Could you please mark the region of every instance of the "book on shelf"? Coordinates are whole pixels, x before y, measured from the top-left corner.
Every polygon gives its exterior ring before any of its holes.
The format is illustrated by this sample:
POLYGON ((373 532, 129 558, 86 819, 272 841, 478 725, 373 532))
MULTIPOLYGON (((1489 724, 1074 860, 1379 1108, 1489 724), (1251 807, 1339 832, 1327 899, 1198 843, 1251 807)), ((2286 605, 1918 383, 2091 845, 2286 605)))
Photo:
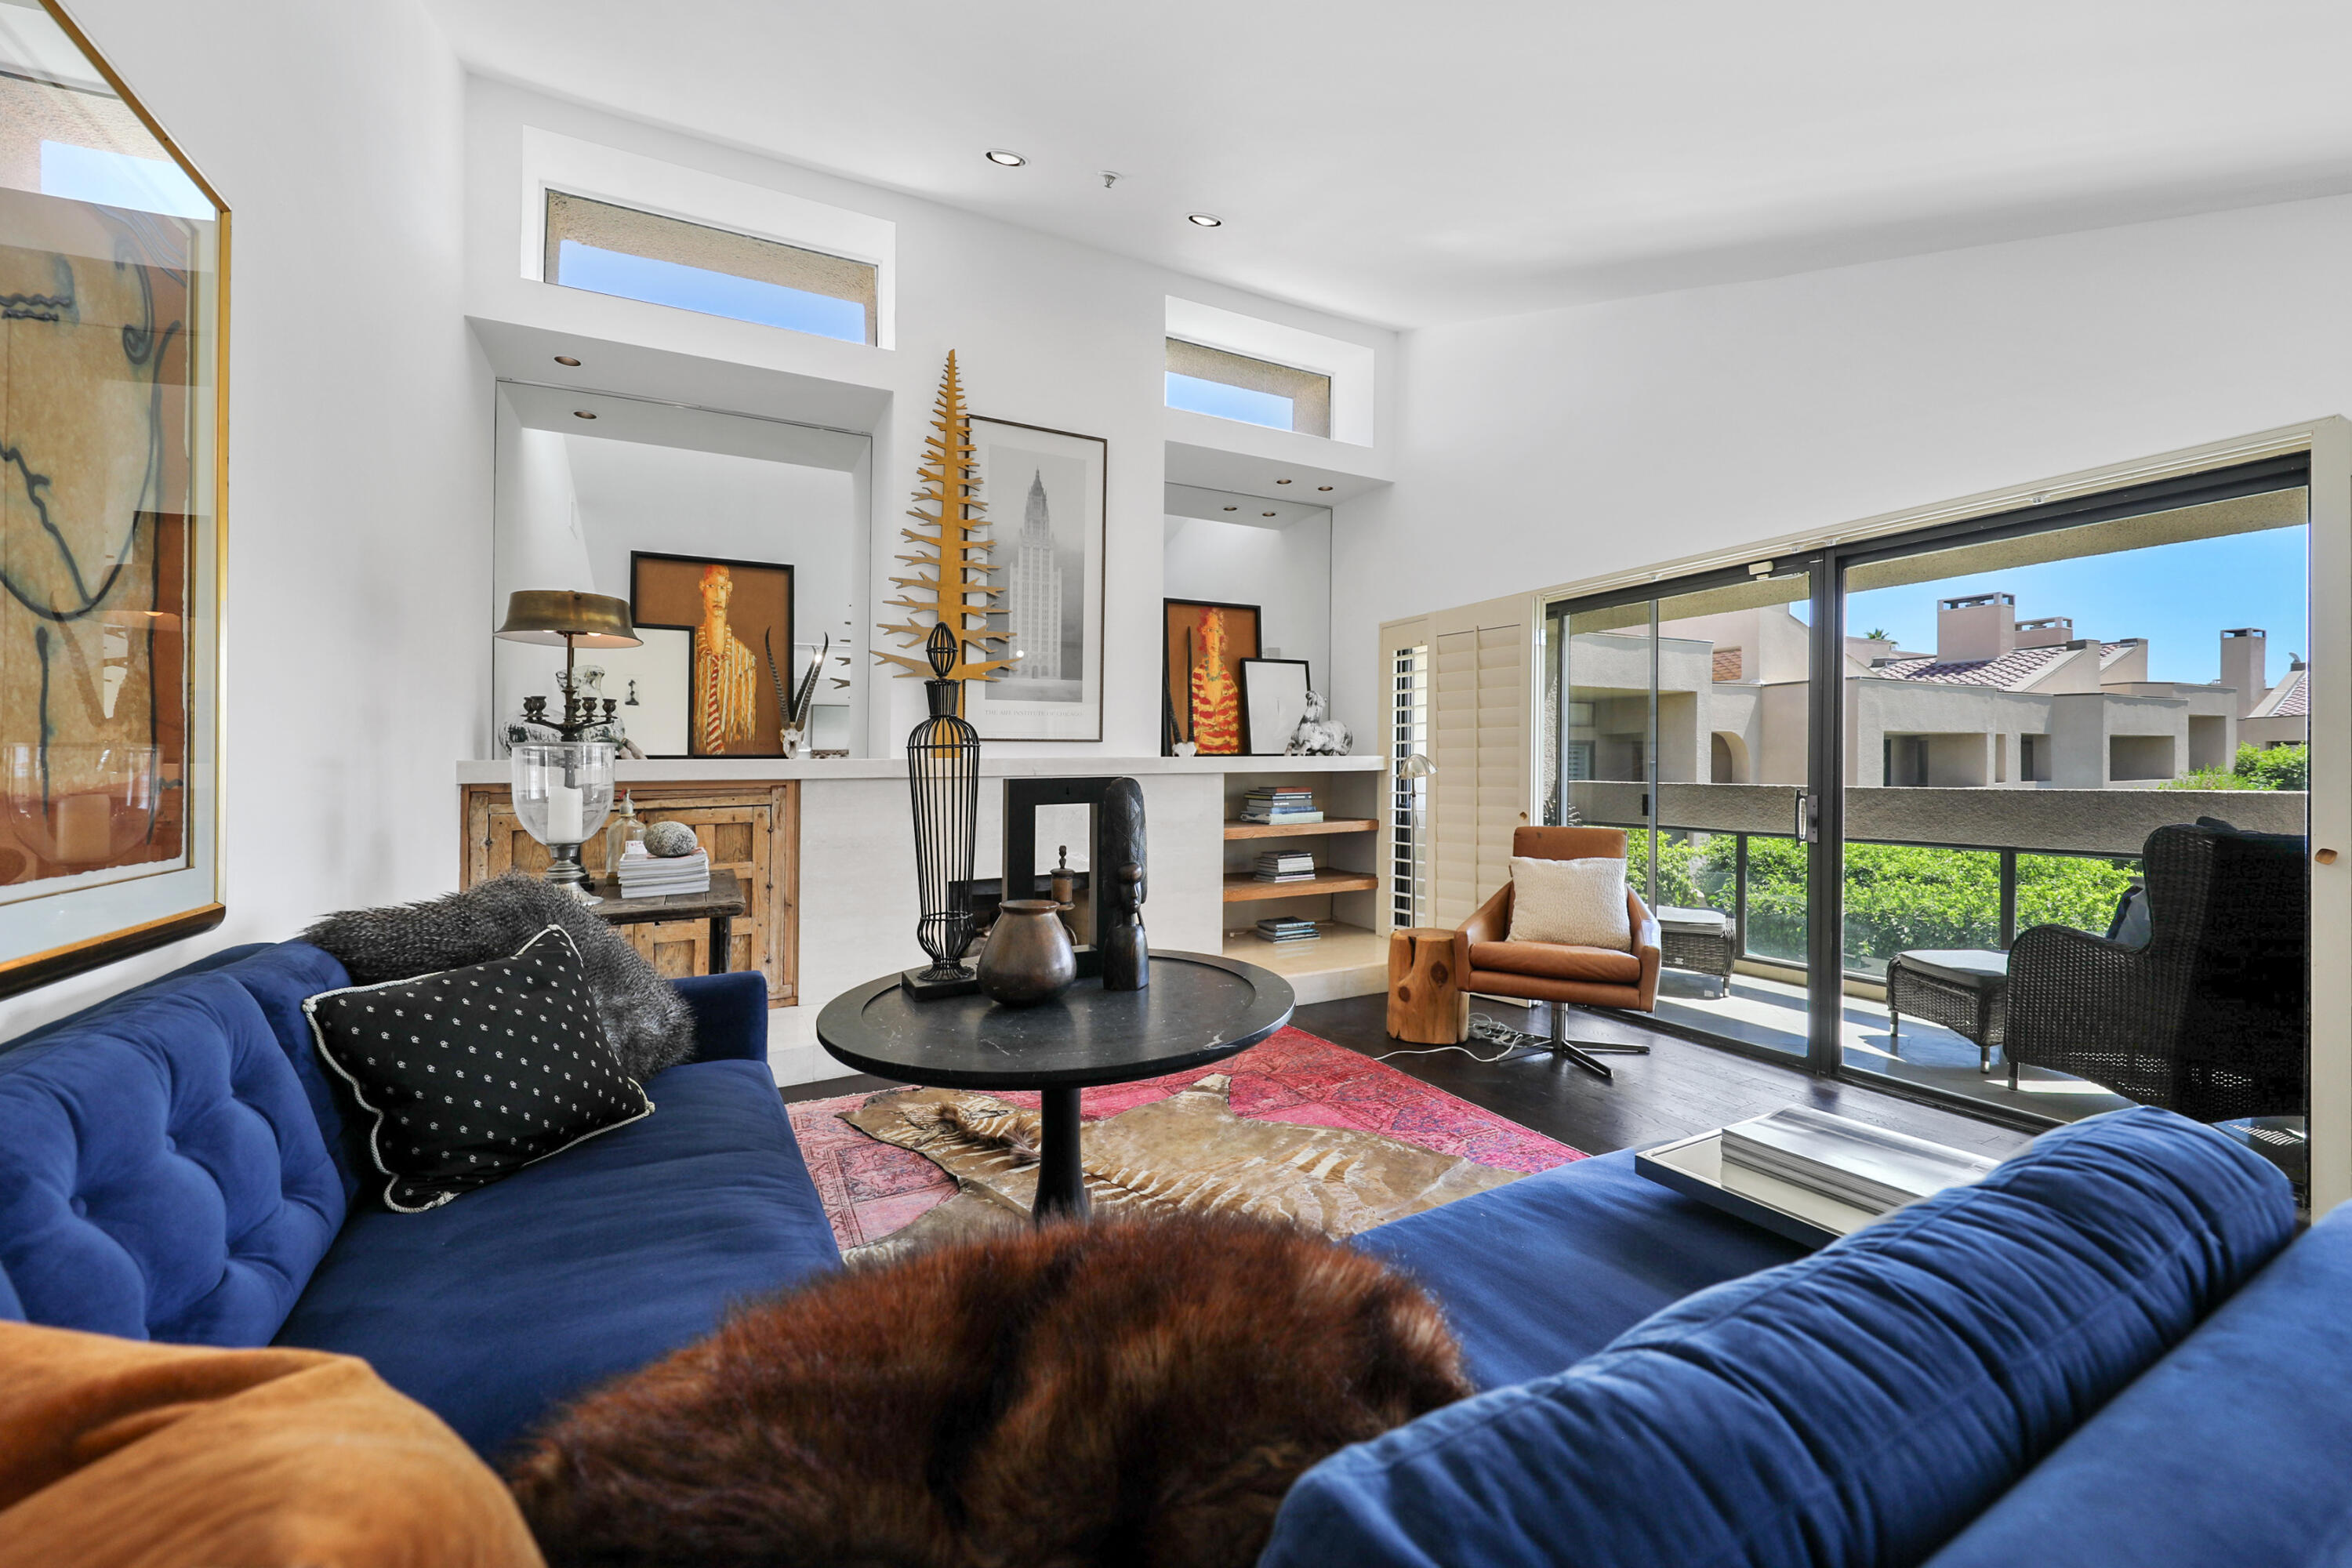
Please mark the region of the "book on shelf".
POLYGON ((1247 825, 1268 826, 1317 824, 1325 821, 1325 816, 1320 810, 1286 811, 1259 814, 1245 810, 1241 821, 1247 825))
POLYGON ((1255 934, 1261 940, 1276 943, 1286 943, 1316 940, 1321 935, 1319 925, 1311 921, 1285 917, 1261 920, 1255 924, 1255 934))
POLYGON ((1256 866, 1261 869, 1292 870, 1300 869, 1312 870, 1315 864, 1314 857, 1310 851, 1265 851, 1256 857, 1256 866))
POLYGON ((1723 1129, 1720 1152, 1727 1184, 1737 1168, 1774 1177, 1815 1194, 1875 1213, 1883 1213, 1948 1187, 1976 1181, 1992 1170, 1998 1162, 1930 1142, 1808 1108, 1791 1106, 1723 1129))

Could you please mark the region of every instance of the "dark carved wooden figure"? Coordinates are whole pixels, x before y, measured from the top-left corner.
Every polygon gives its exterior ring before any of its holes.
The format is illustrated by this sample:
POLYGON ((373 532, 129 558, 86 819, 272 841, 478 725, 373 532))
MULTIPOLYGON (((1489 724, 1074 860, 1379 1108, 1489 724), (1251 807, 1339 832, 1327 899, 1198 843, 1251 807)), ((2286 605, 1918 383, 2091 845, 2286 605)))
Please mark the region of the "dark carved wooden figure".
POLYGON ((1147 892, 1146 873, 1147 858, 1144 804, 1139 784, 1132 778, 1118 778, 1107 786, 1099 821, 1097 874, 1107 877, 1107 917, 1095 941, 1101 954, 1101 981, 1106 991, 1134 991, 1149 985, 1149 951, 1140 912, 1147 892))

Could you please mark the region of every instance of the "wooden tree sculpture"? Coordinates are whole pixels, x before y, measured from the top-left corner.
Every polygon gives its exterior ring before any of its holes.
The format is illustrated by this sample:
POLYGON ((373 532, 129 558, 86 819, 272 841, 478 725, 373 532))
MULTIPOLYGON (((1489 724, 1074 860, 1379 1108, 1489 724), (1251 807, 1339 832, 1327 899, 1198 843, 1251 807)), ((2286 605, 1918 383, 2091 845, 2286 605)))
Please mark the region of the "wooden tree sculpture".
POLYGON ((1226 651, 1227 637, 1223 611, 1211 607, 1202 615, 1202 643, 1199 660, 1190 673, 1190 709, 1193 737, 1201 755, 1227 755, 1240 752, 1239 694, 1226 651))
MULTIPOLYGON (((969 657, 1007 640, 1005 634, 988 631, 986 619, 1002 590, 987 583, 989 542, 970 426, 954 353, 948 353, 934 419, 935 432, 928 437, 911 517, 930 531, 901 530, 915 550, 896 558, 912 565, 919 574, 890 579, 903 594, 887 602, 909 611, 908 622, 882 624, 881 629, 907 639, 908 646, 921 646, 935 626, 945 626, 957 639, 956 660, 945 678, 953 680, 991 679, 1010 659, 969 657)), ((875 657, 899 668, 897 674, 934 677, 928 659, 877 649, 875 657)))

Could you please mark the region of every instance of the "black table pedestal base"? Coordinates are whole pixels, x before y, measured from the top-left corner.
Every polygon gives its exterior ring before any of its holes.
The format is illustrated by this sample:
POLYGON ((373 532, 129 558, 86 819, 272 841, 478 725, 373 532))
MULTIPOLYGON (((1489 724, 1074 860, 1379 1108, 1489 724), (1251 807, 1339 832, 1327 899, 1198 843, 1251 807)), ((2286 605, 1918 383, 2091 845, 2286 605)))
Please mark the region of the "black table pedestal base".
POLYGON ((1079 1087, 1056 1085, 1040 1090, 1043 1129, 1037 1184, 1033 1204, 1033 1221, 1042 1224, 1056 1218, 1086 1219, 1091 1205, 1085 1185, 1081 1157, 1079 1087))

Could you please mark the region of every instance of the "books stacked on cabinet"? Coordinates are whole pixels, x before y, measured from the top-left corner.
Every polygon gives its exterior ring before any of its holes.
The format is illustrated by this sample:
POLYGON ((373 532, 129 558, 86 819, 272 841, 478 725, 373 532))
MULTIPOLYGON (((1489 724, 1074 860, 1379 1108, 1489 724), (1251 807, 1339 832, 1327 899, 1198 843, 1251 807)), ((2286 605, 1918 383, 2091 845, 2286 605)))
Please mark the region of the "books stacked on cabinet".
POLYGON ((629 843, 614 872, 623 898, 662 897, 709 892, 710 867, 708 852, 698 847, 690 855, 680 857, 658 857, 647 854, 641 841, 629 843))
POLYGON ((1317 807, 1312 792, 1307 789, 1283 786, 1262 786, 1249 791, 1244 798, 1241 821, 1255 825, 1315 824, 1324 820, 1323 813, 1317 807))
POLYGON ((1260 853, 1256 859, 1255 879, 1264 882, 1311 881, 1318 875, 1313 854, 1304 851, 1288 850, 1283 851, 1270 850, 1260 853))
POLYGON ((1320 937, 1320 927, 1313 921, 1288 917, 1261 919, 1256 924, 1255 934, 1262 941, 1285 945, 1313 941, 1320 937))
POLYGON ((1739 1171, 1758 1173, 1872 1213, 1884 1213, 1948 1187, 1973 1182, 1993 1170, 1996 1162, 1924 1140, 1803 1107, 1790 1107, 1723 1129, 1720 1146, 1725 1184, 1736 1188, 1739 1171))

